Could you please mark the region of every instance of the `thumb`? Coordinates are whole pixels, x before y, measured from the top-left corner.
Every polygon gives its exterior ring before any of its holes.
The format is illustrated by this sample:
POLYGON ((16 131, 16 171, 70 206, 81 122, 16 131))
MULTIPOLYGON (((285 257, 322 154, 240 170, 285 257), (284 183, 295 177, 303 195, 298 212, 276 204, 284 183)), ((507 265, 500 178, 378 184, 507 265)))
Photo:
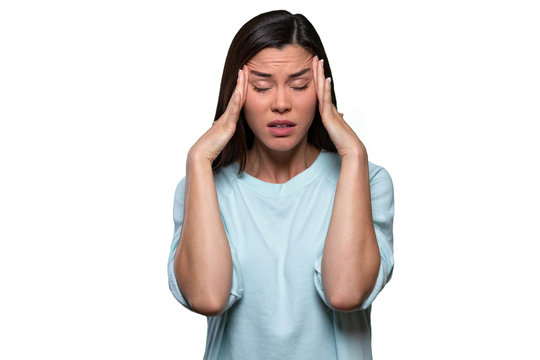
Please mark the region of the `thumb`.
POLYGON ((233 122, 236 124, 239 115, 243 104, 243 99, 245 96, 245 85, 247 84, 245 71, 241 69, 238 74, 237 84, 230 99, 225 112, 225 122, 233 122), (244 94, 240 93, 244 89, 244 94))

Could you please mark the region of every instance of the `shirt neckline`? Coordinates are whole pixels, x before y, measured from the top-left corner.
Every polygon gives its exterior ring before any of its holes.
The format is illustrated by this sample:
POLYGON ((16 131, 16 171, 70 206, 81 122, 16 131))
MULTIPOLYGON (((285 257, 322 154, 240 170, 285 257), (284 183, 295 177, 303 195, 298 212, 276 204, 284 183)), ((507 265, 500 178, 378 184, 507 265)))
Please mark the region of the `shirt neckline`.
POLYGON ((330 164, 333 158, 333 153, 323 149, 321 149, 320 153, 312 164, 306 169, 284 183, 274 183, 266 182, 248 174, 244 170, 238 175, 239 166, 237 162, 233 162, 224 168, 235 178, 238 183, 250 188, 252 190, 261 194, 272 197, 280 197, 288 195, 302 188, 310 183, 318 177, 330 164))

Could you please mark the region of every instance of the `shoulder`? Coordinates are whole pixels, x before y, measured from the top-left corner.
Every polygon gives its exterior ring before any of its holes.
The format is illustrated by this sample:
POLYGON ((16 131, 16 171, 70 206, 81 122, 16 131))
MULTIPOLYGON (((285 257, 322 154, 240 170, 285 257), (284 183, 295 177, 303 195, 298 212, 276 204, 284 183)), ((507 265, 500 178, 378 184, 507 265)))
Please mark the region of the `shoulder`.
POLYGON ((393 214, 394 204, 394 191, 392 178, 387 170, 382 166, 369 162, 370 189, 372 202, 372 210, 374 214, 381 213, 393 214))
POLYGON ((234 184, 238 178, 238 165, 233 162, 221 168, 214 172, 214 180, 218 197, 229 194, 232 190, 234 184))
MULTIPOLYGON (((214 181, 218 195, 230 192, 231 186, 237 177, 235 170, 233 165, 228 165, 214 172, 214 181)), ((174 199, 175 197, 175 203, 184 203, 186 180, 185 176, 176 184, 174 199)))
MULTIPOLYGON (((391 177, 388 171, 383 167, 377 164, 368 161, 369 171, 369 176, 370 186, 381 187, 393 187, 391 177)), ((329 166, 325 172, 325 175, 331 180, 337 184, 341 167, 341 156, 337 153, 332 152, 328 152, 327 155, 330 159, 329 166)))
POLYGON ((185 184, 186 180, 185 175, 176 186, 174 195, 175 203, 183 203, 185 194, 185 184))
POLYGON ((369 169, 369 173, 370 185, 375 184, 386 184, 386 186, 391 185, 392 185, 392 180, 390 175, 386 168, 368 161, 369 169))

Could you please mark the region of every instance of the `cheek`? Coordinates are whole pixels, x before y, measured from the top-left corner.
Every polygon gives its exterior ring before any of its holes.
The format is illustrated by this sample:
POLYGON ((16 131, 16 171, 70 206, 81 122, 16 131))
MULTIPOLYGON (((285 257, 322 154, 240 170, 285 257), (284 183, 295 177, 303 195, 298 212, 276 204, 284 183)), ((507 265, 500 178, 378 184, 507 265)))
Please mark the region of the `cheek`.
POLYGON ((315 113, 317 105, 317 98, 315 92, 311 91, 312 92, 307 92, 298 97, 297 96, 296 107, 300 113, 305 114, 305 116, 311 120, 315 113))
POLYGON ((248 92, 245 102, 244 107, 244 113, 246 117, 246 120, 251 121, 251 119, 259 114, 260 114, 267 110, 267 106, 261 97, 254 96, 250 96, 250 93, 248 92))

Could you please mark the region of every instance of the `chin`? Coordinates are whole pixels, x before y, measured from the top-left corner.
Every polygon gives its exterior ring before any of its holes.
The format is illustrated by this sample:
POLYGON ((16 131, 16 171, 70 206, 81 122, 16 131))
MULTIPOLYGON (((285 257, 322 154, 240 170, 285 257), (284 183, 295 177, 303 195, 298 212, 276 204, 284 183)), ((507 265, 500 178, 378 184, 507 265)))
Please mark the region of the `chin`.
POLYGON ((293 139, 286 137, 281 138, 273 138, 269 141, 263 141, 259 140, 259 145, 273 151, 280 152, 287 152, 293 150, 299 146, 303 141, 296 141, 293 139))

